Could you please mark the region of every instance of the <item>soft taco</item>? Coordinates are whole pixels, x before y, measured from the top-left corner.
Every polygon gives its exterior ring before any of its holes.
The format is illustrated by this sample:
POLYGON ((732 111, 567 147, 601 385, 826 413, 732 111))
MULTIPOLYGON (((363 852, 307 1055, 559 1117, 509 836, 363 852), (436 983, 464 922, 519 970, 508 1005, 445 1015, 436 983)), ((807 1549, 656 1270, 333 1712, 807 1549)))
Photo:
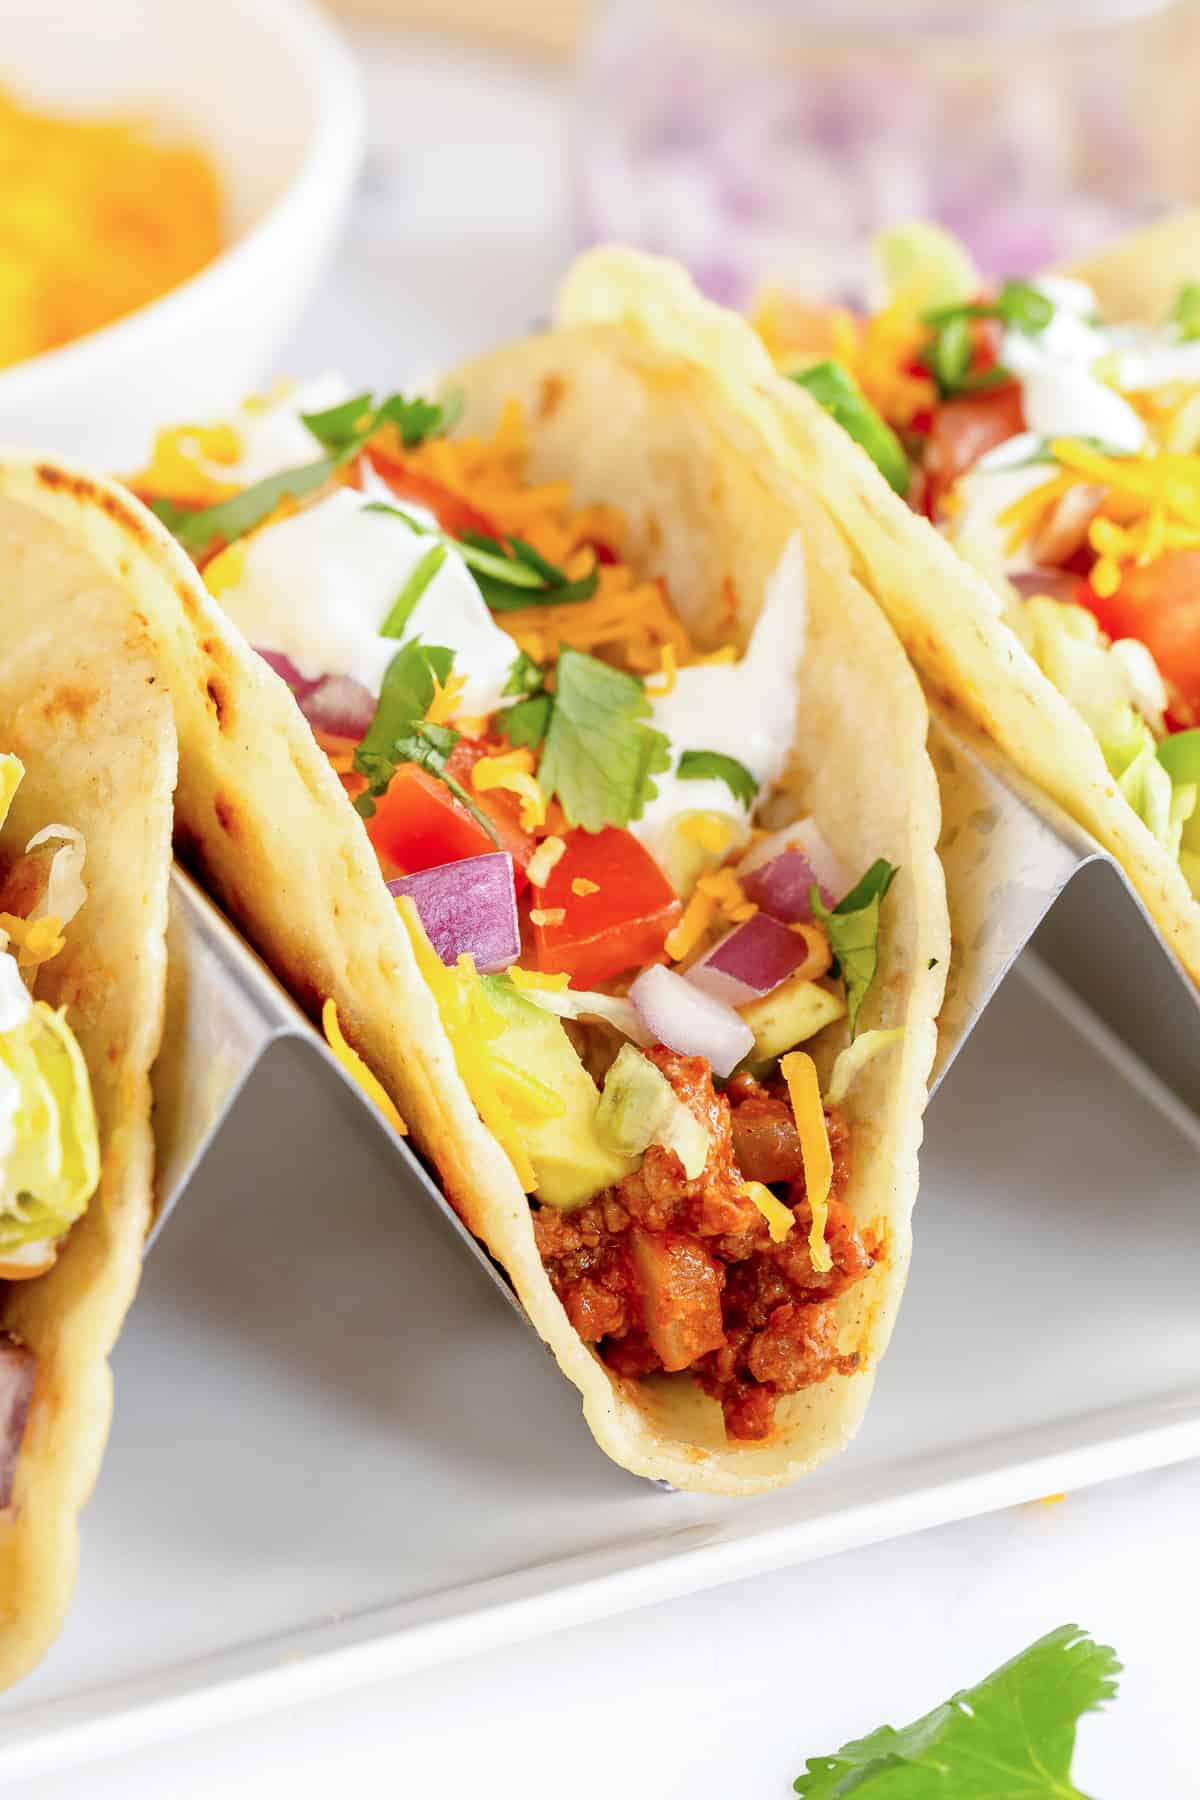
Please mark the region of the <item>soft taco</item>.
POLYGON ((5 629, 0 691, 0 1343, 0 1685, 7 1685, 36 1663, 62 1623, 78 1561, 78 1515, 95 1481, 113 1408, 108 1358, 136 1286, 152 1206, 151 1069, 162 1029, 175 741, 169 701, 152 648, 122 585, 113 583, 70 532, 22 504, 0 498, 0 611, 5 629))
MULTIPOLYGON (((857 564, 932 688, 963 710, 1120 861, 1184 967, 1200 981, 1200 262, 1200 213, 1164 220, 1070 270, 1031 279, 984 283, 961 248, 933 226, 907 226, 880 240, 887 303, 869 317, 763 294, 753 315, 779 367, 773 390, 797 470, 810 478, 854 547, 857 564)), ((740 375, 767 386, 766 358, 743 344, 740 375)))
POLYGON ((177 846, 390 1115, 432 1163, 463 1218, 505 1270, 532 1321, 578 1389, 595 1439, 623 1466, 682 1487, 745 1494, 785 1482, 844 1444, 860 1418, 906 1277, 924 1095, 949 947, 924 699, 893 635, 853 576, 832 522, 698 361, 618 326, 563 327, 471 363, 433 400, 305 392, 253 402, 237 420, 167 433, 134 485, 143 500, 78 472, 15 460, 0 467, 0 490, 49 515, 125 581, 170 667, 181 754, 177 846))

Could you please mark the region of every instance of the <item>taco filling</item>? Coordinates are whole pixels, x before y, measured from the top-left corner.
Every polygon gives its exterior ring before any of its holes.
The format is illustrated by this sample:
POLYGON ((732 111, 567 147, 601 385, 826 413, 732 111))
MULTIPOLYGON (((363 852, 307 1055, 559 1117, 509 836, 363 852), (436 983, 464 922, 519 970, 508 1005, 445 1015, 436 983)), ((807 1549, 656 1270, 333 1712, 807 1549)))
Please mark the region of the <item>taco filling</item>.
MULTIPOLYGON (((572 1326, 620 1379, 686 1371, 721 1405, 731 1439, 765 1438, 778 1397, 851 1370, 831 1302, 889 1254, 885 1231, 857 1223, 841 1197, 856 1148, 840 1104, 857 1070, 901 1032, 853 1032, 876 969, 893 865, 843 866, 836 816, 769 828, 771 796, 793 749, 806 612, 800 540, 790 540, 742 651, 737 586, 726 578, 727 643, 698 647, 675 612, 665 580, 644 580, 626 558, 626 524, 610 505, 574 506, 567 483, 530 480, 524 415, 511 403, 490 437, 451 437, 453 402, 337 395, 327 386, 250 404, 232 424, 167 432, 134 486, 195 559, 212 594, 291 690, 365 825, 478 1114, 506 1152, 529 1199, 538 1254, 572 1326), (830 1026, 850 1035, 822 1093, 808 1044, 830 1026)), ((325 1029, 342 1060, 357 1063, 329 1001, 325 1029)))
POLYGON ((778 294, 762 294, 753 318, 775 360, 844 426, 913 508, 927 515, 995 587, 1003 617, 1047 676, 1088 724, 1123 795, 1200 898, 1200 283, 1184 284, 1168 320, 1157 326, 1107 321, 1088 283, 1059 275, 985 285, 960 247, 933 226, 911 226, 887 235, 878 247, 889 290, 886 306, 870 317, 839 308, 798 307, 778 294))
MULTIPOLYGON (((96 1118, 85 1060, 62 1008, 56 1009, 35 998, 39 969, 63 949, 65 929, 87 897, 81 874, 86 850, 78 831, 53 823, 35 834, 17 857, 0 870, 0 1282, 25 1282, 52 1269, 69 1230, 85 1211, 100 1179, 100 1153, 96 1118)), ((8 1505, 32 1392, 36 1358, 16 1333, 4 1331, 0 1343, 0 1508, 8 1505)), ((25 772, 18 757, 0 753, 0 826, 6 816, 25 772)))

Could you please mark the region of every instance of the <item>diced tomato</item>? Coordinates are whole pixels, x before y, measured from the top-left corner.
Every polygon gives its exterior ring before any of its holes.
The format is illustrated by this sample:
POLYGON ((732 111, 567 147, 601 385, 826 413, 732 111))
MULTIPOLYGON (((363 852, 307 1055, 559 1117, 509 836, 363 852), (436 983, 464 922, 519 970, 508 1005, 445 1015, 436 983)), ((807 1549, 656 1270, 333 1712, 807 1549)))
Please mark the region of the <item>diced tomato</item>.
POLYGON ((487 516, 445 487, 379 448, 372 446, 366 452, 369 461, 398 499, 411 501, 432 513, 444 531, 455 537, 462 537, 469 532, 477 532, 493 538, 500 538, 500 531, 487 516))
POLYGON ((1020 386, 1015 382, 1008 382, 983 392, 956 397, 939 406, 933 415, 925 457, 925 470, 928 478, 930 507, 935 514, 939 502, 983 455, 1025 429, 1020 386))
POLYGON ((1169 551, 1144 568, 1126 568, 1116 593, 1101 599, 1089 586, 1086 603, 1111 638, 1130 637, 1139 639, 1150 651, 1173 697, 1173 714, 1184 721, 1200 719, 1200 550, 1169 551))
MULTIPOLYGON (((495 850, 491 837, 441 781, 409 763, 400 767, 377 804, 374 816, 366 822, 368 834, 380 858, 407 874, 495 850)), ((516 817, 517 798, 497 790, 476 797, 471 787, 470 772, 478 758, 496 748, 485 741, 463 738, 451 754, 446 768, 493 823, 503 849, 512 853, 518 892, 526 883, 524 870, 535 848, 535 839, 521 828, 516 817)))
POLYGON ((646 849, 629 831, 609 826, 595 835, 576 828, 565 837, 565 851, 536 898, 538 913, 563 913, 561 922, 534 924, 539 969, 548 972, 566 972, 574 985, 587 989, 634 966, 647 964, 662 954, 666 936, 682 912, 678 897, 646 849), (595 891, 573 892, 573 882, 594 883, 595 891))
POLYGON ((501 840, 501 848, 513 854, 518 892, 525 886, 524 871, 536 848, 536 838, 519 824, 520 798, 509 790, 495 788, 478 794, 472 786, 471 772, 481 757, 511 752, 511 746, 496 738, 478 739, 463 736, 459 740, 447 761, 447 770, 470 794, 475 805, 489 817, 501 840))
POLYGON ((407 874, 492 851, 496 848, 486 833, 440 781, 411 763, 400 766, 383 796, 377 800, 375 813, 366 823, 368 834, 379 856, 407 874))

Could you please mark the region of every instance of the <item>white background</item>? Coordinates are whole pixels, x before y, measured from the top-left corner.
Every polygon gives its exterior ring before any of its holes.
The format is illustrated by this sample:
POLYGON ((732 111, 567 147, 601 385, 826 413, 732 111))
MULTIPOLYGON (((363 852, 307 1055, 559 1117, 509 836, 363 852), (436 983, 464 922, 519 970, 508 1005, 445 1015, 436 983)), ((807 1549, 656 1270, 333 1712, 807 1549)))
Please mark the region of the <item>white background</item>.
MULTIPOLYGON (((520 1795, 526 1800, 659 1796, 759 1800, 786 1795, 805 1760, 885 1721, 902 1723, 974 1680, 1054 1624, 1075 1619, 1118 1649, 1127 1667, 1119 1704, 1083 1728, 1075 1776, 1097 1800, 1167 1800, 1200 1792, 1196 1689, 1200 1578, 1196 1549, 1200 1467, 1189 1465, 811 1564, 420 1674, 326 1704, 210 1732, 63 1775, 20 1782, 26 1800, 258 1795, 520 1795)), ((526 326, 545 309, 566 253, 567 91, 557 76, 425 45, 360 39, 373 108, 373 149, 362 195, 332 274, 299 338, 280 359, 298 375, 332 365, 379 388, 526 326)), ((1153 1305, 1153 1273, 1132 1250, 1129 1274, 1153 1305)))

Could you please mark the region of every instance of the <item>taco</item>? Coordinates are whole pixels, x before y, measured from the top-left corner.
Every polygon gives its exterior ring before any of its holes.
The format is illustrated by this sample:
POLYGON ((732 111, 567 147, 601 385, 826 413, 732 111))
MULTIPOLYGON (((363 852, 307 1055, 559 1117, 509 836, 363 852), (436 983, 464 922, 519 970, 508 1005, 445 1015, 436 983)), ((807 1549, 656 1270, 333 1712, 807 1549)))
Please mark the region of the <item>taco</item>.
POLYGON ((177 847, 392 1117, 435 1166, 453 1204, 509 1276, 528 1315, 578 1389, 595 1439, 621 1465, 682 1487, 743 1494, 781 1484, 844 1444, 861 1416, 907 1272, 921 1117, 949 946, 924 698, 889 628, 853 578, 833 525, 696 361, 604 326, 554 330, 471 363, 435 399, 298 394, 254 402, 238 420, 166 433, 135 488, 156 510, 82 473, 9 460, 0 489, 49 514, 125 580, 168 663, 180 736, 177 847))
MULTIPOLYGON (((809 476, 853 545, 858 566, 932 688, 962 709, 1121 862, 1181 963, 1200 981, 1200 268, 1200 213, 1164 221, 1062 274, 985 284, 960 246, 932 226, 903 227, 879 243, 889 294, 883 309, 863 319, 838 308, 794 308, 781 295, 763 295, 754 316, 786 379, 773 388, 798 471, 809 476)), ((751 350, 741 360, 741 375, 766 385, 766 358, 751 350)))
POLYGON ((169 702, 149 641, 123 592, 61 527, 26 506, 0 498, 0 611, 5 627, 0 683, 0 1450, 0 1686, 26 1673, 56 1635, 70 1598, 78 1557, 78 1515, 95 1481, 109 1425, 113 1390, 107 1360, 136 1286, 152 1204, 151 1069, 162 1029, 175 741, 169 702))

